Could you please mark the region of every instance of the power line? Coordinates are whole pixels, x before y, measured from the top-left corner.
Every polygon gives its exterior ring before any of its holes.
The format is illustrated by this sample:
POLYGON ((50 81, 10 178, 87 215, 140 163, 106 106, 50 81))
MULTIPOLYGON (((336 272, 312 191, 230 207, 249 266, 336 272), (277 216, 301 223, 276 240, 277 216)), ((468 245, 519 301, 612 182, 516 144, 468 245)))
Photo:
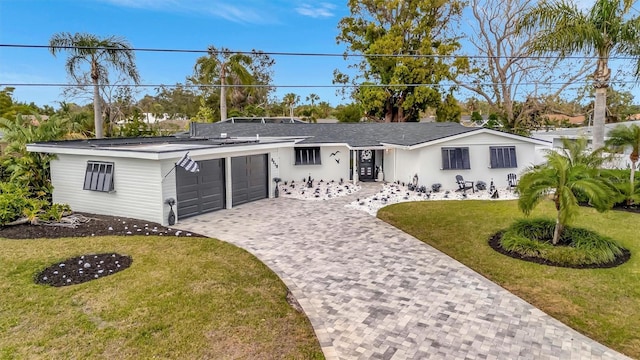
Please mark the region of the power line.
MULTIPOLYGON (((287 56, 320 57, 365 58, 459 58, 482 59, 540 59, 545 60, 556 59, 559 57, 550 55, 540 56, 535 55, 523 56, 498 56, 476 55, 458 55, 420 54, 374 54, 352 53, 335 53, 291 52, 255 51, 230 51, 216 50, 215 54, 240 54, 249 55, 257 53, 273 56, 287 56)), ((56 46, 56 48, 63 49, 109 50, 124 51, 153 52, 178 53, 197 53, 208 54, 213 51, 198 49, 177 49, 155 48, 130 48, 124 49, 120 48, 100 47, 66 46, 56 46)), ((13 48, 51 49, 51 45, 14 44, 0 44, 0 47, 13 48)), ((598 56, 567 56, 562 59, 577 60, 596 60, 598 56)), ((610 57, 611 60, 637 60, 637 58, 630 56, 622 56, 618 57, 610 57)))
MULTIPOLYGON (((420 86, 443 87, 474 86, 490 86, 503 85, 503 83, 475 83, 428 83, 406 84, 353 84, 309 85, 294 84, 282 85, 264 84, 232 85, 224 85, 227 88, 369 88, 374 88, 415 87, 420 86)), ((100 84, 100 86, 127 87, 133 88, 166 87, 205 88, 219 88, 223 86, 219 84, 176 84, 172 85, 164 84, 100 84)), ((0 83, 0 86, 9 87, 89 87, 95 84, 40 83, 0 83)), ((549 86, 553 86, 566 85, 566 82, 522 82, 517 85, 524 86, 532 86, 536 85, 549 86)), ((636 84, 636 82, 631 80, 625 81, 611 81, 612 84, 636 84)), ((585 80, 577 80, 573 83, 589 84, 593 81, 585 78, 585 80)))

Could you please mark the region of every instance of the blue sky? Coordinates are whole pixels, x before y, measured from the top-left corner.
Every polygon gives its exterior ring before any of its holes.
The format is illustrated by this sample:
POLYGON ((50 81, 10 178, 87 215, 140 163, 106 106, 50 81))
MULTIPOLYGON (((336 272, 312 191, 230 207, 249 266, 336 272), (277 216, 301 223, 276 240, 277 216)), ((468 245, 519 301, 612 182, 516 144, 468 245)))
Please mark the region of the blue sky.
MULTIPOLYGON (((343 53, 346 47, 336 44, 338 20, 349 14, 346 1, 250 0, 238 1, 226 0, 0 0, 0 44, 47 45, 52 34, 60 32, 89 33, 104 37, 113 35, 125 37, 135 48, 151 48, 205 50, 210 45, 241 51, 259 50, 270 52, 343 53)), ((45 49, 22 49, 1 47, 0 52, 0 83, 68 83, 64 65, 66 57, 64 53, 55 58, 45 49)), ((303 57, 275 56, 274 85, 331 85, 333 69, 347 70, 347 63, 340 57, 303 57)), ((184 83, 186 76, 191 75, 196 58, 204 54, 180 53, 136 52, 136 61, 143 84, 167 84, 184 83)), ((28 87, 17 87, 14 93, 16 100, 57 107, 57 102, 64 100, 60 88, 28 87)), ((303 103, 308 93, 315 93, 333 105, 349 101, 335 95, 335 88, 281 88, 275 93, 280 99, 284 93, 293 92, 299 94, 303 103)), ((154 95, 153 87, 142 91, 154 95)))
MULTIPOLYGON (((136 48, 206 50, 209 45, 240 51, 261 50, 267 52, 338 53, 345 52, 345 46, 336 44, 339 19, 349 15, 346 0, 326 0, 322 1, 304 0, 178 0, 0 0, 0 44, 47 45, 51 36, 57 32, 89 33, 104 37, 113 35, 124 37, 136 48)), ((69 83, 64 66, 66 54, 62 53, 55 59, 47 49, 27 49, 0 47, 0 84, 15 83, 69 83)), ((274 82, 275 86, 298 85, 331 86, 334 68, 348 73, 347 62, 341 57, 275 56, 274 82)), ((143 84, 161 84, 172 85, 185 82, 185 77, 191 75, 196 59, 204 54, 188 53, 136 52, 136 60, 143 84)), ((17 87, 14 93, 16 100, 57 107, 59 101, 65 100, 61 95, 61 87, 17 87)), ((300 95, 303 104, 308 93, 317 93, 322 101, 327 101, 333 105, 351 102, 336 95, 336 87, 279 87, 274 94, 279 98, 290 91, 300 95)), ((142 88, 138 96, 155 93, 154 88, 142 88)), ((594 0, 579 0, 580 5, 584 8, 590 7, 594 0)), ((79 103, 90 103, 89 99, 75 99, 79 103)), ((619 68, 618 64, 611 63, 614 70, 619 68)), ((631 91, 637 96, 638 87, 631 91)))

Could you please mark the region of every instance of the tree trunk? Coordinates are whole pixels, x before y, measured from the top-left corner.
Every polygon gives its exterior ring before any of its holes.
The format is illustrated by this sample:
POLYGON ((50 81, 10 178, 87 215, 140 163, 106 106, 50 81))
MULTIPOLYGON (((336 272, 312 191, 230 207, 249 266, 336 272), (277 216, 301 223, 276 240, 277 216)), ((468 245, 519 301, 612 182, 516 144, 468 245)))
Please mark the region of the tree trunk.
POLYGON ((552 243, 553 245, 557 245, 557 244, 559 241, 560 236, 563 230, 563 226, 560 222, 560 215, 558 211, 558 217, 557 215, 556 223, 553 236, 552 243))
POLYGON ((630 189, 629 196, 627 199, 627 205, 632 205, 632 201, 631 197, 634 192, 635 188, 634 184, 635 180, 635 177, 636 161, 632 161, 630 172, 630 189))
POLYGON ((221 64, 220 79, 220 120, 223 121, 227 119, 227 115, 226 92, 226 79, 225 64, 221 64))
POLYGON ((604 127, 606 116, 606 95, 607 87, 600 87, 595 89, 594 113, 593 118, 592 141, 592 145, 594 150, 604 146, 604 127))
POLYGON ((103 128, 102 109, 99 88, 98 80, 93 78, 93 87, 94 85, 93 92, 94 118, 95 134, 95 138, 99 139, 103 138, 103 128))

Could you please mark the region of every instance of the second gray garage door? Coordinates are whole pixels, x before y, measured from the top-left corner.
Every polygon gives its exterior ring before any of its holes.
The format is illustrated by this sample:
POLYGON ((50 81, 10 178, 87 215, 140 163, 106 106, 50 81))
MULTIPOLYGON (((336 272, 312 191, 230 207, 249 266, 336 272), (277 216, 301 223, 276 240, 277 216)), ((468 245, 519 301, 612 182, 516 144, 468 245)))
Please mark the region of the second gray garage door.
POLYGON ((268 197, 267 158, 266 154, 238 157, 232 158, 232 206, 238 205, 268 197))

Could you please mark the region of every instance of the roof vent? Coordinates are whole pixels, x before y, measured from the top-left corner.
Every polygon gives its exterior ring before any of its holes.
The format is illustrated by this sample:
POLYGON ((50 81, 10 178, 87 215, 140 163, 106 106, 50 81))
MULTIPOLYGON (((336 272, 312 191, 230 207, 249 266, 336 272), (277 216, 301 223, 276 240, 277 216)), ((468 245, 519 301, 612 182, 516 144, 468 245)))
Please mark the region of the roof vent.
POLYGON ((220 136, 220 138, 224 139, 227 138, 227 133, 221 133, 220 136))

